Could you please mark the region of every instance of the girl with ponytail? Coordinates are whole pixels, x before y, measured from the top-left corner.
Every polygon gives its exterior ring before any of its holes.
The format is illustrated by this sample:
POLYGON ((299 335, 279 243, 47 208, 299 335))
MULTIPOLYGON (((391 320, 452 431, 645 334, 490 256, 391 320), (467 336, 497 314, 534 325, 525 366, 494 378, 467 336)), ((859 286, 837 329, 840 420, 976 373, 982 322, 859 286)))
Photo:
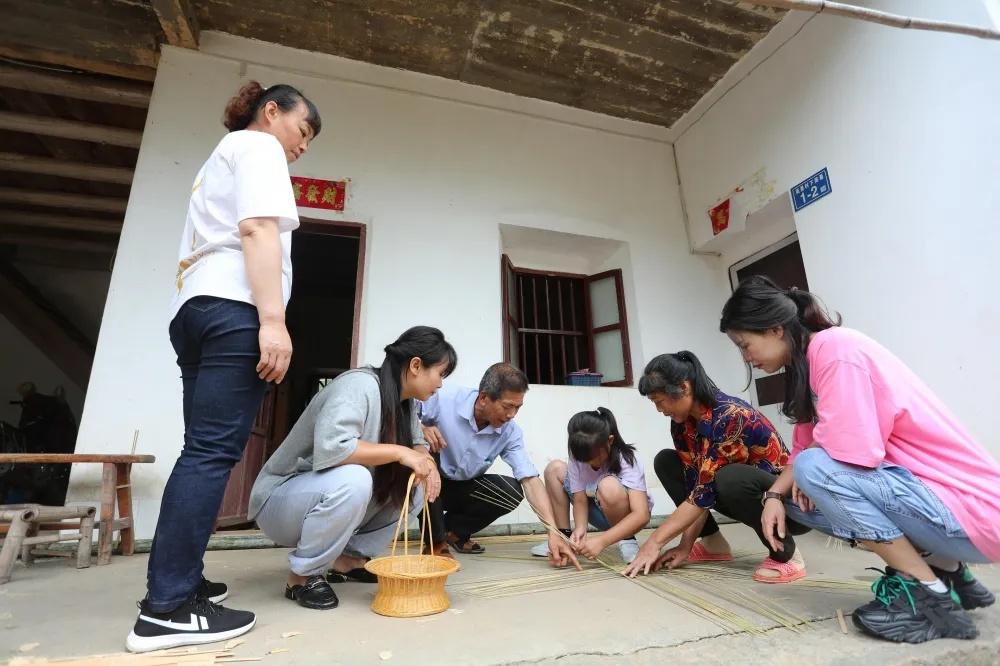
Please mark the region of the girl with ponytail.
MULTIPOLYGON (((596 558, 605 548, 617 543, 621 555, 626 563, 631 562, 639 548, 634 535, 646 526, 650 518, 653 500, 646 487, 644 468, 635 453, 635 447, 624 440, 619 432, 614 414, 604 407, 575 414, 568 423, 568 461, 552 460, 544 472, 546 489, 553 507, 557 527, 569 538, 575 551, 589 558, 596 558), (572 504, 574 530, 570 530, 570 500, 572 504), (588 534, 588 523, 598 530, 599 534, 588 534)), ((548 557, 548 544, 544 543, 531 548, 533 556, 548 557)))
MULTIPOLYGON (((385 349, 385 358, 379 367, 364 367, 341 374, 315 396, 280 447, 269 458, 252 489, 248 514, 274 542, 295 548, 288 555, 290 569, 284 596, 309 609, 329 609, 338 606, 338 597, 328 582, 376 582, 376 578, 363 568, 367 560, 380 554, 389 544, 400 513, 410 473, 415 474, 430 502, 436 499, 442 485, 435 462, 428 452, 413 401, 426 401, 441 387, 443 379, 453 371, 458 361, 454 350, 437 328, 420 326, 409 329, 385 349)), ((422 505, 419 493, 410 500, 414 515, 422 505)))
POLYGON ((770 553, 753 574, 754 580, 766 583, 786 583, 805 577, 805 564, 792 536, 809 530, 793 522, 779 544, 768 542, 761 528, 761 494, 772 485, 786 463, 788 452, 773 425, 764 415, 743 400, 721 392, 692 352, 683 351, 658 356, 648 363, 638 385, 639 393, 650 400, 659 412, 671 420, 673 448, 660 451, 654 461, 655 473, 678 508, 653 532, 626 573, 632 576, 656 570, 663 566, 673 568, 694 562, 725 562, 733 559, 730 547, 711 514, 711 509, 753 528, 770 553), (680 545, 661 553, 662 548, 677 536, 681 536, 680 545))
POLYGON ((228 130, 194 178, 179 247, 170 316, 169 335, 182 376, 184 433, 183 447, 164 489, 147 571, 147 594, 126 645, 130 651, 139 652, 228 639, 251 630, 255 622, 254 613, 223 608, 217 604, 229 594, 226 584, 207 581, 203 576, 203 556, 215 524, 231 470, 239 462, 269 383, 281 384, 289 367, 293 345, 284 320, 292 286, 291 237, 299 222, 287 165, 299 159, 320 131, 321 121, 316 106, 290 85, 275 85, 266 89, 253 80, 242 87, 226 107, 223 123, 228 130), (186 629, 190 617, 202 617, 198 631, 186 629))
POLYGON ((785 370, 786 396, 783 411, 795 424, 793 448, 788 465, 762 496, 761 529, 775 548, 792 522, 862 545, 886 561, 885 573, 873 586, 876 598, 853 612, 853 623, 865 633, 895 641, 916 642, 945 637, 972 639, 979 633, 966 610, 991 605, 995 596, 974 578, 966 562, 1000 562, 1000 464, 961 425, 936 394, 890 351, 861 333, 844 327, 827 315, 816 297, 806 291, 782 289, 768 278, 756 276, 741 283, 723 307, 720 327, 741 350, 745 363, 769 372, 785 370))

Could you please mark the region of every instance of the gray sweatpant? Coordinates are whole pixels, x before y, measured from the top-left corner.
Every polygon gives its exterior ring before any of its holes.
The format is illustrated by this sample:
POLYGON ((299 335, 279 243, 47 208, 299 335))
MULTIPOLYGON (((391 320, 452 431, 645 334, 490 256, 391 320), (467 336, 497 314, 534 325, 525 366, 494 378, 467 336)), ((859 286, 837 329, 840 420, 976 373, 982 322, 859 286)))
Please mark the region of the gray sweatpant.
MULTIPOLYGON (((290 570, 297 575, 308 576, 324 573, 340 554, 369 558, 382 554, 392 539, 401 508, 390 503, 378 505, 372 497, 373 474, 366 466, 349 464, 314 472, 308 472, 295 476, 276 488, 261 508, 256 520, 263 532, 278 544, 295 548, 289 555, 290 570)), ((414 516, 423 505, 422 487, 417 489, 411 502, 410 517, 414 516)))

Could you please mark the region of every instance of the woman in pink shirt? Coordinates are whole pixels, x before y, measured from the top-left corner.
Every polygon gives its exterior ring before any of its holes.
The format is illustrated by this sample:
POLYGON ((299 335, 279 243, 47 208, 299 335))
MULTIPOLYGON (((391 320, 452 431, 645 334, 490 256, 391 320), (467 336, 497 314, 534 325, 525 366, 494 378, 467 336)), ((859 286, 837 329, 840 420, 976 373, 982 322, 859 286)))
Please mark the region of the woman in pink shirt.
POLYGON ((862 544, 886 562, 885 574, 872 586, 877 598, 854 611, 853 621, 859 629, 878 638, 915 643, 936 638, 974 638, 979 634, 967 610, 992 605, 995 597, 975 579, 965 563, 1000 561, 1000 465, 957 421, 937 396, 897 357, 869 337, 833 322, 813 295, 801 290, 783 290, 765 277, 754 277, 742 282, 724 306, 720 326, 740 349, 746 362, 769 373, 785 369, 786 387, 783 413, 796 424, 790 464, 763 497, 762 528, 778 548, 785 531, 786 518, 833 536, 862 544))

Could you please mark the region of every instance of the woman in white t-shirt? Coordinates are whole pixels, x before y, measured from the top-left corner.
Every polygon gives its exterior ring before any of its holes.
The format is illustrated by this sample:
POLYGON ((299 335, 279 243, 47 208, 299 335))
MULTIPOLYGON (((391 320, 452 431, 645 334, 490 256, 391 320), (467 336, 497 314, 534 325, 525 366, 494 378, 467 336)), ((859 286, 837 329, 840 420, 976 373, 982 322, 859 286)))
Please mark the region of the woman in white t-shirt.
POLYGON ((224 640, 251 630, 255 622, 254 613, 223 608, 217 604, 229 594, 225 585, 204 580, 202 560, 233 465, 240 459, 269 382, 281 383, 288 368, 293 347, 283 319, 291 288, 290 234, 299 224, 287 165, 302 156, 322 127, 316 106, 290 85, 277 85, 264 89, 255 81, 243 86, 225 108, 224 124, 230 132, 221 140, 195 177, 181 241, 169 331, 183 383, 184 446, 165 487, 148 566, 147 594, 126 647, 137 652, 224 640))

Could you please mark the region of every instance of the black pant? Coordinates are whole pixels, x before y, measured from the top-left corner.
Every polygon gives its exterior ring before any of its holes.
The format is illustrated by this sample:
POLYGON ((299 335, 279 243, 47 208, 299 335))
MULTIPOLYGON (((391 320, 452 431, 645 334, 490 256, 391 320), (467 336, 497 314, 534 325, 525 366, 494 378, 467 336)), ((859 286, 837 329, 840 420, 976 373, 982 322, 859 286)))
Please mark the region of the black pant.
MULTIPOLYGON (((770 557, 779 562, 787 562, 795 553, 795 543, 792 535, 808 532, 809 528, 792 521, 786 521, 786 535, 783 541, 784 549, 780 551, 773 551, 765 538, 761 524, 762 505, 761 498, 764 492, 769 489, 776 479, 775 475, 753 466, 744 464, 729 464, 717 470, 715 480, 717 496, 715 510, 754 529, 761 542, 768 549, 770 557)), ((684 467, 676 450, 664 449, 657 454, 654 461, 654 468, 656 475, 674 502, 678 506, 687 500, 689 494, 684 481, 684 467)), ((705 537, 719 532, 719 527, 710 513, 699 536, 705 537)))
POLYGON ((510 512, 523 498, 523 492, 517 480, 508 476, 493 474, 486 474, 476 479, 461 481, 452 480, 442 476, 442 486, 439 498, 430 504, 431 527, 434 543, 444 542, 446 531, 454 533, 459 539, 467 539, 473 534, 483 529, 502 516, 510 512))

